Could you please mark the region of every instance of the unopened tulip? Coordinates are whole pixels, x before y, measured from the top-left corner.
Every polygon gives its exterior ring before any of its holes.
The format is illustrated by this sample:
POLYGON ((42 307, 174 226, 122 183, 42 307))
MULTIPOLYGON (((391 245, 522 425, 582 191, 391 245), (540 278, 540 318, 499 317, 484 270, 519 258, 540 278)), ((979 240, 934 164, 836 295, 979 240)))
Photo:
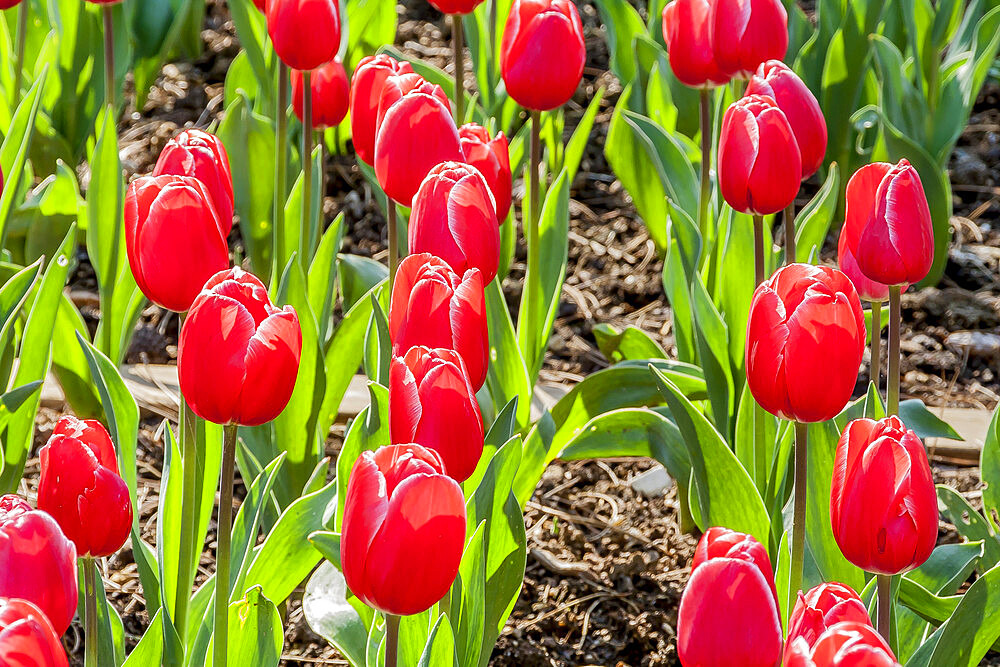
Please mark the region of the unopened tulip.
POLYGON ((0 10, 4 10, 12 8, 19 5, 22 0, 0 0, 0 10))
POLYGON ((226 151, 222 143, 215 135, 196 129, 191 129, 183 131, 169 141, 160 154, 153 172, 153 176, 170 175, 195 177, 203 183, 210 194, 226 234, 232 226, 234 203, 234 197, 230 165, 226 151))
POLYGON ((353 145, 359 157, 369 165, 373 165, 375 158, 375 144, 378 112, 384 84, 388 77, 413 72, 411 65, 407 61, 400 62, 385 54, 364 57, 354 72, 351 83, 350 100, 350 119, 353 145))
POLYGON ((440 12, 451 15, 464 15, 472 13, 484 0, 428 0, 431 5, 440 12))
POLYGON ((463 275, 468 269, 477 268, 483 275, 483 282, 487 284, 496 276, 499 260, 499 228, 492 195, 482 174, 474 167, 459 162, 446 162, 438 165, 430 171, 414 197, 408 232, 408 246, 411 253, 429 253, 445 261, 456 274, 463 275))
POLYGON ((68 667, 67 656, 58 636, 50 621, 38 607, 27 600, 0 598, 0 665, 7 667, 68 667))
POLYGON ((830 627, 836 624, 847 621, 871 625, 871 621, 864 603, 855 591, 846 585, 835 583, 821 583, 804 594, 799 590, 797 600, 788 622, 787 644, 786 649, 790 648, 795 639, 802 637, 809 647, 813 646, 821 635, 830 627))
POLYGON ((449 591, 457 574, 462 555, 466 531, 465 499, 458 483, 444 473, 444 466, 438 453, 415 444, 401 444, 364 452, 355 463, 348 483, 340 545, 342 570, 350 591, 365 604, 389 614, 410 615, 424 611, 440 600, 449 591))
POLYGON ((668 54, 671 69, 679 81, 688 86, 699 88, 708 88, 725 84, 729 81, 730 76, 722 72, 715 61, 711 43, 711 25, 710 20, 711 2, 707 0, 672 0, 662 10, 662 31, 668 54))
POLYGON ((822 164, 825 156, 827 144, 827 129, 825 119, 815 97, 806 85, 789 67, 779 60, 770 60, 761 64, 752 77, 746 91, 746 96, 757 94, 771 97, 785 115, 794 134, 800 153, 803 180, 816 172, 822 164))
POLYGON ((832 626, 821 635, 812 648, 802 636, 791 641, 783 665, 787 667, 900 667, 891 650, 882 637, 869 624, 847 621, 832 626))
POLYGON ((837 447, 831 491, 831 517, 834 537, 845 557, 859 568, 878 574, 893 575, 919 567, 928 559, 936 543, 938 531, 938 509, 936 493, 926 453, 920 439, 894 415, 878 421, 857 418, 846 426, 837 447))
POLYGON ((846 222, 842 227, 838 242, 838 268, 850 278, 862 300, 873 302, 885 302, 889 297, 889 286, 871 280, 861 272, 854 254, 851 248, 851 230, 846 222))
POLYGON ((686 667, 778 667, 782 656, 782 632, 771 565, 764 548, 752 537, 721 528, 713 528, 704 535, 699 543, 690 579, 684 591, 679 608, 677 625, 678 631, 677 644, 680 661, 686 667))
POLYGON ((514 0, 503 33, 501 48, 501 72, 508 94, 520 105, 530 110, 543 111, 554 109, 566 103, 573 95, 581 81, 586 55, 581 20, 574 4, 569 0, 514 0))
POLYGON ((15 495, 0 496, 0 566, 0 597, 25 599, 38 607, 50 621, 57 635, 61 636, 68 629, 76 611, 78 598, 76 559, 76 550, 72 542, 64 535, 57 522, 46 512, 32 509, 25 500, 15 495))
POLYGON ((226 224, 220 220, 208 189, 199 179, 183 176, 164 175, 155 177, 140 177, 130 184, 125 198, 124 215, 126 250, 131 270, 138 286, 147 298, 166 309, 181 312, 187 311, 205 283, 211 276, 229 265, 227 238, 232 222, 226 224))
POLYGON ((132 523, 133 510, 127 485, 119 473, 115 450, 107 431, 100 422, 67 416, 59 420, 49 441, 40 451, 41 471, 37 505, 56 519, 66 536, 75 544, 78 556, 102 557, 111 555, 123 545, 129 534, 132 523))
POLYGON ((506 220, 511 205, 512 189, 512 175, 510 163, 508 142, 503 132, 499 132, 492 140, 487 129, 475 123, 468 123, 458 129, 465 162, 479 170, 482 174, 493 195, 496 206, 497 219, 501 223, 506 220))
POLYGON ((483 423, 477 400, 462 359, 455 350, 433 349, 417 346, 409 349, 405 355, 393 357, 390 368, 389 405, 390 439, 393 444, 416 442, 438 453, 444 465, 444 472, 457 481, 464 481, 474 472, 482 455, 484 440, 483 423))
POLYGON ((407 256, 399 265, 391 297, 388 321, 394 354, 401 355, 414 346, 455 350, 463 359, 473 389, 477 391, 485 381, 488 364, 489 343, 485 305, 483 276, 478 269, 469 269, 460 277, 441 259, 424 253, 407 256))
POLYGON ((859 298, 849 278, 834 268, 801 264, 790 264, 780 269, 769 279, 759 285, 754 294, 749 311, 746 347, 746 372, 749 389, 760 406, 778 417, 804 423, 825 421, 834 417, 844 408, 854 389, 866 340, 865 322, 859 298))
POLYGON ((728 108, 723 118, 719 142, 718 164, 720 188, 725 201, 735 210, 756 215, 769 215, 785 209, 794 199, 799 190, 801 179, 801 158, 795 137, 787 118, 771 97, 759 95, 740 98, 728 108))
POLYGON ((253 0, 253 3, 256 8, 263 13, 266 12, 266 0, 253 0))
POLYGON ((406 95, 414 91, 424 93, 433 97, 450 112, 451 108, 449 99, 444 91, 440 86, 430 83, 419 74, 412 72, 406 72, 386 77, 382 86, 376 121, 376 127, 380 127, 389 109, 406 95))
POLYGON ((769 60, 784 60, 788 46, 787 13, 780 0, 713 0, 711 8, 711 41, 715 62, 726 75, 744 78, 749 77, 763 63, 769 60))
MULTIPOLYGON (((312 94, 312 113, 313 129, 325 128, 338 126, 346 116, 349 104, 350 90, 346 72, 338 57, 312 71, 310 79, 312 94)), ((294 69, 291 76, 292 86, 293 108, 301 123, 304 117, 304 78, 302 72, 294 69)))
POLYGON ((313 70, 334 59, 339 50, 341 39, 339 7, 336 0, 266 0, 267 29, 276 53, 281 60, 294 70, 313 70))
POLYGON ((236 267, 213 276, 195 301, 181 331, 178 352, 178 371, 181 390, 195 414, 209 421, 220 424, 260 425, 272 420, 282 412, 291 397, 298 371, 302 342, 302 335, 297 314, 290 305, 280 309, 270 302, 265 286, 254 276, 236 267))

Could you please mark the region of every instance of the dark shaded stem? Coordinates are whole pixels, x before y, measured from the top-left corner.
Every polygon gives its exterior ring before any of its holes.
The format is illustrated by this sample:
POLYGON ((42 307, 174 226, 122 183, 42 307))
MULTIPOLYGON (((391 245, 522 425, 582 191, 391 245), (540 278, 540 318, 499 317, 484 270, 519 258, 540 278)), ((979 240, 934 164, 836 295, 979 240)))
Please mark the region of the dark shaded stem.
POLYGON ((700 124, 702 157, 701 158, 701 175, 698 225, 703 238, 707 238, 711 186, 710 174, 711 170, 712 131, 711 124, 711 93, 706 87, 700 90, 700 124))
POLYGON ((796 259, 795 222, 795 205, 793 200, 786 208, 784 212, 785 253, 785 265, 794 263, 796 259))
MULTIPOLYGON (((754 413, 754 458, 755 474, 759 490, 766 487, 767 468, 765 438, 766 438, 765 423, 766 416, 764 409, 756 403, 754 413)), ((755 265, 755 286, 759 286, 765 280, 763 225, 763 217, 755 214, 753 218, 754 223, 755 265)))
MULTIPOLYGON (((196 417, 183 395, 181 395, 181 439, 183 478, 182 485, 182 517, 180 529, 180 552, 173 622, 183 643, 186 632, 187 613, 190 600, 190 588, 192 584, 192 569, 195 565, 199 551, 195 544, 195 532, 197 524, 197 481, 196 477, 197 465, 197 426, 196 417)), ((182 329, 185 316, 182 312, 178 317, 182 329)))
POLYGON ((26 37, 28 20, 29 2, 24 0, 18 6, 16 44, 15 51, 13 97, 13 104, 11 108, 13 114, 21 100, 21 93, 26 45, 26 37))
POLYGON ((278 90, 275 113, 276 139, 275 184, 275 206, 273 218, 273 227, 274 279, 277 280, 284 268, 283 264, 289 255, 284 232, 284 216, 287 182, 287 117, 289 70, 286 64, 279 61, 277 86, 278 90))
POLYGON ((386 640, 385 667, 397 667, 398 643, 400 621, 401 617, 394 615, 386 614, 385 618, 386 624, 386 640))
POLYGON ((795 600, 801 587, 803 572, 805 545, 807 486, 807 447, 808 425, 803 423, 795 422, 795 442, 794 446, 795 466, 791 564, 789 592, 789 600, 795 600))
POLYGON ((879 633, 891 647, 891 600, 892 576, 879 574, 877 577, 877 629, 879 633))
POLYGON ((754 225, 755 269, 755 285, 760 285, 765 279, 765 274, 766 270, 765 265, 764 238, 764 223, 763 216, 757 215, 753 216, 754 225))
POLYGON ((398 228, 396 202, 387 196, 387 210, 388 244, 389 257, 388 262, 389 273, 388 282, 388 290, 391 299, 395 276, 399 261, 398 228))
POLYGON ((464 85, 464 38, 462 16, 458 14, 450 15, 452 26, 452 36, 455 65, 454 69, 455 103, 455 114, 456 124, 462 125, 464 117, 465 90, 464 85))
POLYGON ((238 428, 237 424, 229 424, 224 427, 223 457, 218 516, 217 554, 215 590, 214 667, 227 667, 228 632, 228 614, 229 598, 233 493, 235 465, 235 451, 238 428))
POLYGON ((317 130, 314 140, 319 149, 319 166, 320 170, 319 179, 320 183, 319 200, 319 222, 317 238, 317 243, 322 236, 325 227, 324 212, 324 205, 327 188, 326 159, 327 148, 326 144, 325 135, 322 130, 317 130))
MULTIPOLYGON (((531 111, 531 138, 529 176, 530 199, 529 204, 529 214, 524 225, 527 244, 527 276, 531 276, 534 281, 538 279, 540 268, 539 214, 540 208, 540 178, 539 174, 541 159, 541 111, 531 111)), ((527 318, 526 331, 535 331, 537 327, 534 316, 535 310, 529 307, 526 311, 527 318)))
POLYGON ((890 305, 889 336, 887 391, 887 415, 898 415, 900 392, 900 341, 901 307, 900 300, 901 286, 889 286, 890 305))
POLYGON ((303 175, 301 235, 300 240, 300 258, 303 266, 307 266, 313 249, 311 238, 312 172, 312 139, 313 135, 312 120, 312 104, 311 71, 302 71, 303 81, 303 99, 302 159, 303 175))
POLYGON ((85 619, 85 667, 98 667, 99 649, 96 583, 96 565, 94 559, 90 557, 85 557, 81 559, 84 571, 85 619))
POLYGON ((103 15, 104 33, 105 80, 106 103, 111 109, 115 109, 115 69, 114 46, 113 20, 112 9, 112 5, 104 5, 102 11, 103 15))
POLYGON ((881 347, 881 302, 872 301, 871 304, 871 323, 870 336, 871 366, 870 379, 875 385, 877 391, 880 385, 881 365, 880 353, 881 347))

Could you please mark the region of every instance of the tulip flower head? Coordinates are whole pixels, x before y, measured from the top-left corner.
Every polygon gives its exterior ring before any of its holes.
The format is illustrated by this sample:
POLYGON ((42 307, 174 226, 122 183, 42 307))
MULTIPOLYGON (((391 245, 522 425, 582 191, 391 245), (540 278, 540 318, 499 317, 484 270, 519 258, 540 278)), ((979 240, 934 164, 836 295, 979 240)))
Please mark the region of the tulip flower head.
POLYGON ((786 651, 790 649, 794 640, 801 637, 806 641, 807 645, 811 648, 826 630, 836 624, 847 621, 870 625, 871 621, 864 603, 855 591, 846 585, 835 583, 821 583, 804 594, 799 590, 796 603, 788 622, 787 644, 786 651))
POLYGON ((0 10, 4 10, 12 8, 20 4, 24 0, 0 0, 0 10))
POLYGON ((68 659, 59 638, 50 621, 38 607, 27 600, 0 598, 0 665, 7 667, 68 667, 68 659))
POLYGON ((530 110, 543 111, 554 109, 566 103, 572 96, 580 83, 586 56, 581 19, 574 4, 569 0, 514 0, 503 32, 501 48, 501 72, 508 94, 520 105, 530 110))
POLYGON ((780 418, 806 423, 825 421, 839 414, 851 397, 860 367, 866 338, 865 322, 859 298, 849 277, 831 267, 791 264, 780 269, 769 279, 759 285, 754 294, 749 311, 746 350, 746 372, 749 389, 760 406, 780 418))
POLYGON ((76 559, 77 555, 74 545, 63 533, 55 519, 43 511, 35 510, 23 499, 15 495, 0 496, 0 562, 5 566, 0 569, 0 598, 17 598, 29 601, 44 613, 51 623, 57 635, 61 636, 69 627, 77 608, 78 595, 76 559))
POLYGON ((838 268, 850 278, 862 300, 878 303, 886 301, 889 297, 889 290, 888 286, 870 279, 861 272, 853 251, 850 245, 851 233, 849 226, 845 223, 841 228, 838 244, 838 268))
POLYGON ((265 13, 266 11, 266 0, 252 0, 254 5, 260 12, 265 13))
POLYGON ((342 570, 348 587, 363 603, 389 614, 410 615, 424 611, 440 600, 449 590, 458 572, 466 533, 465 499, 458 483, 444 473, 444 465, 436 452, 414 444, 400 444, 361 453, 351 472, 344 509, 341 543, 342 570))
POLYGON ((498 270, 500 237, 493 197, 483 176, 475 167, 460 162, 446 162, 438 165, 430 171, 414 197, 408 232, 409 251, 415 253, 429 253, 444 260, 454 272, 461 275, 471 268, 479 269, 486 284, 493 280, 498 270))
POLYGON ((232 226, 234 203, 234 197, 231 172, 227 153, 221 141, 215 135, 196 129, 189 129, 181 132, 167 143, 159 157, 153 172, 153 176, 169 175, 194 177, 202 182, 210 194, 226 236, 232 226))
POLYGON ((721 71, 715 61, 711 43, 710 0, 671 0, 662 10, 662 31, 672 71, 679 81, 688 86, 696 88, 710 88, 728 83, 731 77, 721 71))
POLYGON ((350 102, 350 116, 352 139, 355 150, 360 158, 369 165, 375 164, 375 144, 378 112, 384 84, 388 77, 413 72, 411 65, 407 62, 400 62, 385 54, 364 57, 355 70, 351 81, 350 102))
POLYGON ((115 450, 108 432, 100 422, 67 416, 59 420, 50 439, 40 452, 41 472, 38 500, 39 509, 49 513, 59 524, 66 536, 73 542, 79 557, 104 557, 115 553, 127 540, 132 524, 133 510, 127 485, 119 473, 115 450))
POLYGON ((337 0, 266 0, 267 29, 276 53, 281 60, 294 70, 313 70, 336 57, 341 43, 341 26, 337 0))
POLYGON ((459 128, 460 141, 465 163, 474 167, 481 172, 493 196, 496 206, 496 215, 499 222, 505 221, 510 210, 512 193, 512 173, 510 163, 508 142, 503 132, 499 132, 492 140, 487 129, 475 123, 469 123, 459 128))
POLYGON ((845 557, 859 568, 878 574, 893 575, 919 567, 928 559, 936 543, 938 530, 938 509, 936 493, 925 449, 919 438, 894 415, 881 420, 857 419, 846 426, 837 447, 831 491, 831 517, 834 537, 845 557))
MULTIPOLYGON (((310 82, 312 93, 312 112, 313 130, 338 126, 347 115, 350 95, 350 90, 346 72, 339 58, 335 58, 312 71, 310 82)), ((302 72, 293 69, 291 76, 293 107, 297 117, 302 123, 304 116, 304 78, 302 72)))
POLYGON ((472 13, 484 0, 428 0, 430 5, 442 13, 452 15, 464 15, 472 13))
POLYGON ((195 301, 181 331, 178 353, 178 369, 180 388, 194 412, 204 419, 220 424, 260 425, 272 420, 282 412, 291 397, 298 371, 302 342, 302 335, 297 314, 291 306, 279 308, 271 304, 263 284, 253 275, 236 267, 213 275, 195 301))
POLYGON ((811 648, 803 636, 791 640, 783 665, 789 667, 900 667, 888 645, 869 623, 845 621, 834 625, 824 632, 811 648))
POLYGON ((747 78, 763 63, 769 60, 784 60, 788 46, 787 14, 781 0, 712 0, 710 13, 712 49, 715 61, 722 72, 732 77, 747 78))

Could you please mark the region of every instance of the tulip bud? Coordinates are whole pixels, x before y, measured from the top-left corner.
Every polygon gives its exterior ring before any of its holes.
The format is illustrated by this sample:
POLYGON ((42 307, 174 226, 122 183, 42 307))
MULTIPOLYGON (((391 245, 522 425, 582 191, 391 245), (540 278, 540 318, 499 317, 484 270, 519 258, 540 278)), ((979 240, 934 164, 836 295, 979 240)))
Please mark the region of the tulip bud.
POLYGON ((936 543, 938 528, 938 510, 936 493, 926 453, 920 440, 912 430, 908 430, 898 417, 893 416, 877 421, 857 418, 846 426, 837 446, 831 490, 831 517, 834 537, 845 557, 859 568, 878 574, 893 575, 919 567, 928 559, 936 543))
POLYGON ((182 327, 178 351, 178 371, 181 390, 195 414, 213 423, 255 426, 273 420, 282 412, 291 397, 298 371, 302 342, 302 336, 297 314, 291 306, 279 308, 272 305, 263 284, 253 275, 235 267, 215 274, 204 286, 182 327))
POLYGON ((747 96, 758 94, 772 98, 785 115, 793 132, 800 152, 802 172, 802 179, 806 179, 817 171, 822 164, 825 156, 827 144, 827 129, 825 119, 815 97, 802 80, 787 66, 779 60, 770 60, 761 64, 751 79, 746 91, 747 96))
POLYGON ((414 91, 424 93, 433 97, 451 113, 450 101, 442 88, 429 82, 420 75, 412 72, 388 76, 385 80, 382 87, 378 106, 376 128, 380 127, 388 110, 406 95, 414 91))
POLYGON ((227 225, 221 222, 208 190, 200 180, 183 176, 164 175, 155 177, 140 177, 130 184, 125 198, 124 215, 126 250, 131 270, 138 286, 147 298, 166 309, 181 312, 187 311, 207 279, 229 265, 227 238, 231 222, 227 225))
POLYGON ((799 189, 801 180, 801 159, 796 139, 786 116, 770 97, 755 95, 737 100, 727 110, 724 116, 720 133, 718 162, 720 188, 725 201, 737 211, 759 215, 769 215, 782 210, 792 203, 799 189))
POLYGON ((698 545, 690 579, 683 594, 678 612, 677 639, 678 655, 682 664, 688 667, 776 667, 781 663, 782 632, 771 565, 764 548, 752 537, 723 528, 711 528, 702 538, 698 545))
POLYGON ((68 667, 68 660, 64 649, 50 621, 37 606, 26 600, 0 598, 0 665, 7 667, 68 667))
POLYGON ((802 637, 810 648, 827 629, 836 624, 847 621, 870 625, 871 621, 864 603, 855 591, 846 585, 835 583, 821 583, 804 594, 799 590, 796 603, 788 622, 786 656, 795 639, 802 637))
POLYGON ((4 10, 12 8, 20 4, 21 0, 0 0, 0 10, 4 10))
POLYGON ((434 167, 425 178, 413 200, 408 232, 409 251, 413 253, 428 253, 442 259, 459 275, 472 268, 479 269, 486 284, 493 280, 498 270, 500 237, 494 201, 482 173, 467 164, 455 162, 445 162, 434 167))
POLYGON ((411 65, 407 62, 400 62, 385 54, 364 57, 354 72, 351 84, 350 101, 350 119, 353 145, 359 157, 370 166, 375 163, 375 144, 378 112, 384 84, 388 77, 413 72, 411 65))
POLYGON ((787 13, 780 0, 713 0, 711 8, 711 42, 715 61, 722 72, 732 77, 747 78, 764 62, 770 60, 784 60, 788 46, 787 13))
POLYGON ((341 29, 338 3, 334 0, 267 0, 266 6, 267 28, 275 51, 280 59, 293 70, 313 70, 334 59, 339 50, 341 39, 341 29))
POLYGON ((390 439, 393 444, 416 442, 436 452, 442 460, 445 473, 459 482, 464 481, 475 471, 483 452, 484 435, 482 418, 477 400, 462 359, 455 351, 446 349, 431 349, 417 345, 409 349, 404 356, 394 356, 390 368, 389 407, 390 439))
POLYGON ((252 0, 255 7, 262 13, 266 12, 266 0, 252 0))
POLYGON ((679 81, 688 86, 698 88, 710 88, 727 83, 731 77, 721 71, 715 61, 711 43, 711 26, 710 19, 711 3, 707 0, 672 0, 662 10, 662 31, 672 71, 679 81))
POLYGON ((489 341, 485 309, 484 284, 481 271, 469 268, 460 278, 442 259, 423 253, 407 256, 399 265, 391 297, 388 321, 394 354, 400 355, 412 347, 421 346, 456 350, 464 362, 473 390, 478 391, 485 381, 488 364, 489 341))
POLYGON ((869 624, 854 622, 841 622, 826 630, 811 649, 807 641, 801 637, 791 641, 784 663, 785 667, 900 667, 891 650, 879 634, 869 624))
POLYGON ((554 109, 566 103, 573 95, 581 81, 586 55, 581 21, 575 5, 569 0, 514 0, 503 33, 501 48, 501 72, 508 94, 520 105, 530 110, 543 111, 554 109))
POLYGON ((904 159, 894 166, 887 163, 875 163, 864 167, 853 175, 847 187, 847 209, 845 225, 850 225, 850 245, 862 273, 871 280, 888 285, 904 285, 918 282, 926 276, 932 266, 934 255, 933 228, 928 204, 918 172, 904 159))
POLYGON ((464 15, 472 13, 484 0, 428 0, 430 5, 442 13, 450 15, 464 15))
POLYGON ((462 555, 466 531, 465 499, 457 482, 444 474, 444 467, 437 453, 415 444, 400 444, 363 452, 354 465, 348 484, 341 537, 341 565, 346 582, 352 593, 365 604, 389 614, 410 615, 425 611, 447 594, 457 574, 462 555))
POLYGON ((825 421, 838 415, 852 395, 862 359, 866 336, 865 323, 860 301, 850 280, 838 270, 822 266, 791 264, 780 269, 756 289, 749 310, 746 349, 746 372, 749 389, 759 405, 769 412, 784 419, 806 423, 825 421))
POLYGON ((29 601, 39 608, 50 621, 57 635, 61 636, 68 629, 76 611, 78 598, 76 560, 76 550, 72 542, 64 535, 56 521, 44 511, 35 510, 23 499, 15 495, 0 496, 0 566, 0 598, 19 598, 29 601))
POLYGON ((487 129, 475 123, 468 123, 458 129, 465 162, 481 172, 493 196, 496 206, 496 217, 501 224, 505 221, 510 209, 512 193, 512 174, 510 165, 508 141, 503 132, 497 133, 496 137, 491 139, 487 129))
MULTIPOLYGON (((311 71, 310 84, 312 92, 312 111, 313 129, 318 129, 338 126, 346 116, 348 109, 350 92, 346 72, 338 57, 311 71)), ((302 123, 304 116, 304 78, 302 72, 294 69, 291 73, 293 106, 296 115, 302 123)))
POLYGON ((195 177, 207 187, 226 236, 229 232, 233 222, 234 197, 230 165, 226 151, 221 141, 215 135, 196 129, 184 130, 169 141, 160 154, 153 172, 152 176, 170 175, 195 177))
POLYGON ((850 230, 846 223, 842 226, 838 244, 838 268, 850 278, 862 300, 880 303, 886 301, 890 295, 888 286, 871 280, 862 273, 857 265, 857 261, 850 246, 850 230))
POLYGON ((127 485, 119 474, 115 450, 107 431, 100 422, 67 416, 59 420, 50 439, 40 452, 41 474, 38 495, 38 509, 48 512, 58 523, 67 537, 73 542, 80 557, 106 557, 117 551, 128 538, 132 523, 133 511, 127 485))

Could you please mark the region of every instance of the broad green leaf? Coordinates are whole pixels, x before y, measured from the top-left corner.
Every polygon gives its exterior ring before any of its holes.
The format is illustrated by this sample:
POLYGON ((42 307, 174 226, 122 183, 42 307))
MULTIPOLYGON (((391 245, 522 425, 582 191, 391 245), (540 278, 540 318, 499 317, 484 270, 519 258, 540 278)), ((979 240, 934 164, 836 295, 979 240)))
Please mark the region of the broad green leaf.
POLYGON ((253 558, 263 514, 266 511, 271 489, 285 459, 285 453, 283 452, 270 462, 251 484, 246 497, 241 504, 232 527, 232 545, 229 588, 231 603, 233 598, 242 594, 245 587, 244 583, 253 558))
POLYGON ((636 9, 625 0, 598 0, 596 4, 605 28, 610 54, 610 67, 623 86, 632 82, 636 75, 632 46, 634 37, 646 34, 646 27, 636 9))
POLYGON ((612 364, 627 360, 656 359, 667 358, 667 354, 656 340, 644 331, 634 326, 627 326, 620 332, 610 325, 602 323, 595 326, 592 331, 602 353, 612 364))
MULTIPOLYGON (((974 583, 961 598, 953 614, 926 643, 934 649, 926 663, 929 667, 975 667, 1000 635, 1000 614, 992 613, 1000 604, 1000 569, 993 568, 974 583)), ((909 664, 925 664, 911 660, 909 664)))
POLYGON ((982 541, 984 546, 984 554, 981 559, 980 570, 985 571, 995 568, 1000 561, 1000 542, 992 525, 986 518, 972 507, 965 498, 956 491, 944 485, 937 485, 937 495, 940 502, 944 507, 941 517, 953 524, 958 532, 968 541, 982 541))
POLYGON ((486 567, 484 549, 485 520, 477 526, 466 546, 457 575, 450 592, 449 613, 455 638, 459 665, 477 666, 480 661, 480 654, 483 648, 483 639, 485 616, 484 604, 486 595, 486 567))
POLYGON ((162 658, 162 627, 160 619, 163 610, 158 610, 151 620, 149 626, 123 664, 123 667, 146 667, 160 663, 162 658))
POLYGON ((349 591, 345 580, 338 568, 331 561, 324 561, 306 583, 302 604, 304 617, 312 630, 334 645, 340 653, 354 665, 364 665, 368 632, 363 621, 355 609, 348 601, 349 591))
POLYGON ((1000 523, 1000 472, 1000 410, 995 411, 987 432, 981 455, 981 476, 983 483, 982 497, 986 515, 994 530, 998 530, 1000 523))
POLYGON ((948 424, 932 413, 920 399, 910 399, 900 402, 899 409, 899 418, 922 439, 931 438, 942 438, 962 441, 963 437, 948 424))
POLYGON ((840 190, 839 168, 837 164, 833 162, 830 166, 823 185, 813 198, 798 214, 795 219, 796 235, 795 259, 799 262, 807 262, 814 248, 822 250, 824 244, 837 210, 838 198, 840 190))
POLYGON ((344 213, 341 212, 323 234, 315 255, 311 262, 307 277, 307 292, 311 309, 318 326, 318 341, 321 346, 326 343, 332 324, 332 316, 336 299, 337 287, 336 259, 344 233, 344 213))
POLYGON ((685 152, 677 140, 648 118, 630 111, 624 111, 624 117, 647 152, 648 160, 652 163, 668 197, 682 210, 694 217, 697 212, 699 196, 699 181, 685 152))
POLYGON ((344 514, 344 505, 350 475, 356 461, 364 451, 371 451, 389 443, 388 388, 376 383, 369 383, 370 405, 364 409, 350 425, 337 461, 337 508, 335 529, 339 530, 342 525, 344 514))
POLYGON ((416 667, 452 667, 457 664, 455 652, 455 642, 451 626, 446 615, 442 614, 438 619, 428 638, 427 644, 416 667))
POLYGON ((485 289, 487 320, 489 335, 489 355, 490 361, 487 374, 487 385, 496 410, 517 398, 517 423, 523 428, 528 425, 532 392, 532 383, 529 377, 525 361, 518 346, 516 334, 509 311, 498 281, 494 280, 485 289))
POLYGON ((0 167, 6 179, 0 198, 0 248, 5 247, 6 225, 15 206, 15 199, 20 191, 22 178, 25 172, 25 166, 35 129, 35 121, 39 106, 40 95, 46 81, 48 69, 46 66, 18 107, 10 124, 5 128, 3 144, 0 148, 0 167))
POLYGON ((726 324, 712 302, 702 282, 696 279, 691 285, 691 300, 695 317, 695 334, 712 411, 714 426, 729 441, 731 425, 729 418, 734 411, 735 403, 734 399, 735 389, 729 360, 728 347, 729 334, 726 324))
MULTIPOLYGON (((229 605, 227 660, 229 664, 250 667, 277 667, 280 658, 284 640, 282 622, 276 606, 264 596, 259 586, 248 590, 245 597, 229 605)), ((212 656, 211 647, 207 655, 212 656)), ((214 664, 209 660, 208 665, 214 664)))
MULTIPOLYGON (((568 181, 572 184, 576 175, 591 133, 592 128, 603 97, 605 90, 602 86, 593 96, 584 114, 580 119, 565 149, 564 166, 568 174, 568 181)), ((623 0, 608 0, 620 3, 623 0)))
POLYGON ((383 282, 388 277, 388 268, 383 264, 373 259, 361 256, 348 254, 340 254, 337 258, 337 271, 343 296, 343 307, 347 310, 352 309, 362 298, 366 298, 373 288, 383 282))

